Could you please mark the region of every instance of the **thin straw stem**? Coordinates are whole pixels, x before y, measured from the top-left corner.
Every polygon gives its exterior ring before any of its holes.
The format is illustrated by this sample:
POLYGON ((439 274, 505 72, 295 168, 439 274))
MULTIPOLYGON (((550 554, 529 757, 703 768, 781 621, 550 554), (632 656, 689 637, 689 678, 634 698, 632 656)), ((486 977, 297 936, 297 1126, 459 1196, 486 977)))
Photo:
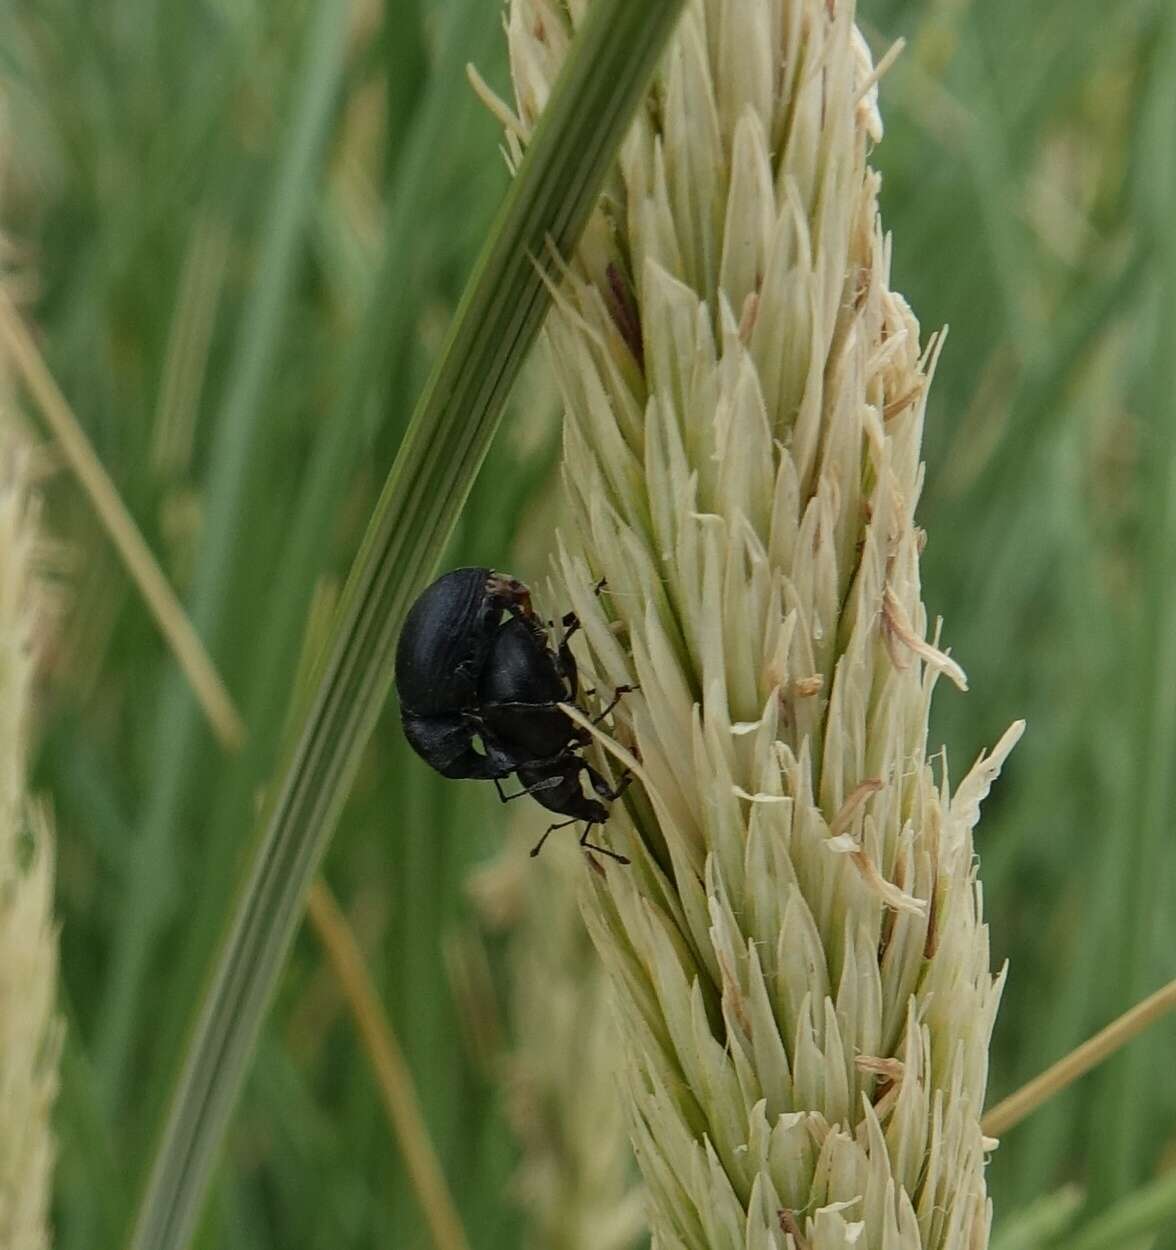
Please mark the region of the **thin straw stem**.
POLYGON ((45 362, 9 296, 0 291, 0 338, 6 343, 25 386, 83 488, 182 669, 220 744, 231 751, 241 747, 246 728, 222 679, 183 608, 45 362))
POLYGON ((1176 978, 1123 1014, 1093 1037, 990 1110, 982 1119, 982 1130, 988 1137, 998 1137, 1025 1119, 1042 1104, 1080 1078, 1176 1007, 1176 978))
POLYGON ((308 913, 349 1004, 375 1073, 384 1104, 402 1151, 404 1161, 437 1250, 469 1250, 469 1245, 428 1133, 410 1071, 391 1024, 382 1007, 354 934, 326 885, 319 879, 313 883, 308 898, 308 913))

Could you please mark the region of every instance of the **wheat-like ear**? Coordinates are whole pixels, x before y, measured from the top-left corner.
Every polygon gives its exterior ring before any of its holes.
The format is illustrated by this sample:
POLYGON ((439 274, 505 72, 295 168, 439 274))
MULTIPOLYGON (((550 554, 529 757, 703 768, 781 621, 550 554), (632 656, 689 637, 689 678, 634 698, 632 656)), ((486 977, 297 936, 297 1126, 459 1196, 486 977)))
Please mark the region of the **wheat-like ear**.
POLYGON ((47 811, 29 797, 26 787, 26 738, 39 603, 33 572, 37 518, 28 490, 29 451, 15 437, 0 393, 0 1109, 0 1246, 17 1250, 43 1250, 50 1245, 48 1219, 53 1150, 50 1116, 56 1089, 60 1029, 56 1018, 57 940, 53 919, 53 838, 47 811))
MULTIPOLYGON (((929 631, 919 583, 920 446, 926 396, 941 338, 924 342, 907 303, 892 289, 868 148, 881 139, 875 71, 847 0, 692 0, 558 300, 546 334, 564 399, 567 530, 558 566, 563 595, 582 620, 591 682, 604 697, 614 686, 639 685, 618 707, 609 730, 639 779, 600 834, 635 861, 584 874, 588 925, 612 980, 633 1141, 648 1186, 655 1246, 981 1250, 990 1226, 980 1119, 1000 978, 992 977, 972 840, 980 803, 1022 728, 1017 724, 953 792, 927 753, 928 702, 940 674, 965 687, 964 673, 929 631)), ((508 28, 516 98, 514 148, 528 135, 586 0, 512 0, 508 28)))

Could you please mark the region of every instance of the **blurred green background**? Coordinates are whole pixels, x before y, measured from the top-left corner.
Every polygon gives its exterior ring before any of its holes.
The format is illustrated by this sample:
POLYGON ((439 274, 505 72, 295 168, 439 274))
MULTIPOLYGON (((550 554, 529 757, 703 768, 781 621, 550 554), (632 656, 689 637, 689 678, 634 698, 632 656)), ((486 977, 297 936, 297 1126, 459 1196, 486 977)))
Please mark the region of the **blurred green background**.
MULTIPOLYGON (((498 0, 294 0, 286 5, 233 0, 8 0, 0 10, 0 203, 6 284, 37 326, 48 362, 124 498, 189 608, 250 727, 239 757, 219 750, 157 630, 68 471, 47 478, 48 517, 70 556, 63 576, 72 605, 45 684, 35 784, 53 796, 58 828, 63 1001, 69 1027, 59 1108, 58 1245, 64 1250, 119 1245, 288 708, 298 666, 346 570, 459 291, 507 181, 496 126, 465 84, 467 60, 506 90, 498 0)), ((859 14, 877 55, 900 34, 909 46, 884 83, 883 213, 894 238, 893 276, 927 330, 951 323, 927 418, 925 594, 973 690, 939 692, 934 741, 945 741, 955 777, 1018 716, 1030 727, 987 808, 979 839, 995 960, 1012 963, 993 1056, 992 1096, 1007 1093, 1172 974, 1176 935, 1171 820, 1176 728, 1176 10, 1162 0, 859 0, 859 14)), ((502 813, 491 789, 438 781, 405 749, 389 707, 331 851, 326 873, 351 917, 408 1054, 430 1127, 476 1250, 519 1245, 524 1220, 507 1194, 516 1151, 452 955, 477 940, 464 882, 501 844, 502 813)), ((302 936, 263 1037, 202 1231, 202 1244, 244 1250, 427 1245, 363 1055, 316 942, 302 936)), ((1165 1025, 1006 1137, 990 1169, 998 1221, 1068 1180, 1085 1185, 1094 1212, 1176 1163, 1176 1067, 1165 1025)), ((540 377, 530 377, 487 465, 446 563, 494 563, 538 582, 511 554, 559 455, 556 415, 540 377)), ((501 952, 491 939, 486 975, 501 985, 501 952)))

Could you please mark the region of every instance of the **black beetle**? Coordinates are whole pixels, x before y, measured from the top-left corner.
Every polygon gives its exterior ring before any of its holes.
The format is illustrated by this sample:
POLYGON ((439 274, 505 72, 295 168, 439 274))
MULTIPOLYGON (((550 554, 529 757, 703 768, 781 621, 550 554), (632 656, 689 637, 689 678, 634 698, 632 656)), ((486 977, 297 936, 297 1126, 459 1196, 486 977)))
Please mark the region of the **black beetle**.
MULTIPOLYGON (((586 825, 580 844, 626 864, 627 858, 587 841, 591 826, 607 821, 607 807, 582 793, 580 774, 585 773, 598 797, 611 803, 631 780, 627 774, 615 790, 580 754, 591 738, 587 730, 573 722, 557 705, 577 702, 578 672, 568 641, 580 624, 573 613, 562 618, 563 634, 553 651, 546 628, 533 611, 528 588, 508 574, 484 568, 465 568, 446 573, 421 593, 409 612, 396 649, 396 683, 406 738, 417 754, 445 777, 493 780, 503 803, 528 794, 549 810, 571 818, 550 826, 531 853, 538 854, 550 831, 583 820, 586 825), (505 795, 499 782, 514 772, 524 788, 515 794, 505 795)), ((597 721, 606 716, 629 687, 621 687, 597 721)))

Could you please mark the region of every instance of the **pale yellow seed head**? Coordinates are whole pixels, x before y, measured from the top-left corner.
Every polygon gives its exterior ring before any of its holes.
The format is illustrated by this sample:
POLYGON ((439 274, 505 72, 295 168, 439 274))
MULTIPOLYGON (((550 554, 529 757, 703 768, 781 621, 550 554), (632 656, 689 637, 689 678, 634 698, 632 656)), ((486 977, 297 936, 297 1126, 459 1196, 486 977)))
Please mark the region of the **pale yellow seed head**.
MULTIPOLYGON (((586 874, 585 915, 612 982, 633 1140, 648 1188, 655 1246, 982 1250, 990 1227, 980 1120, 1000 980, 992 976, 971 839, 981 800, 1021 730, 1018 724, 952 793, 927 751, 928 704, 939 674, 966 688, 963 671, 929 635, 919 578, 922 423, 939 339, 924 344, 908 304, 890 288, 890 258, 867 154, 882 132, 873 67, 850 4, 835 0, 692 0, 548 321, 547 338, 565 406, 565 483, 569 517, 558 563, 558 597, 583 620, 589 680, 599 691, 639 683, 617 712, 612 732, 643 783, 609 821, 606 836, 635 863, 586 874)), ((513 0, 509 23, 517 115, 526 134, 541 109, 581 8, 546 0, 513 0)))
POLYGON ((26 486, 28 458, 0 412, 0 1109, 0 1246, 14 1250, 42 1250, 49 1245, 48 1210, 53 1154, 50 1113, 56 1091, 59 1027, 55 1015, 57 944, 53 920, 53 849, 51 827, 44 808, 30 799, 26 790, 26 732, 34 664, 36 611, 33 566, 36 525, 26 486))

